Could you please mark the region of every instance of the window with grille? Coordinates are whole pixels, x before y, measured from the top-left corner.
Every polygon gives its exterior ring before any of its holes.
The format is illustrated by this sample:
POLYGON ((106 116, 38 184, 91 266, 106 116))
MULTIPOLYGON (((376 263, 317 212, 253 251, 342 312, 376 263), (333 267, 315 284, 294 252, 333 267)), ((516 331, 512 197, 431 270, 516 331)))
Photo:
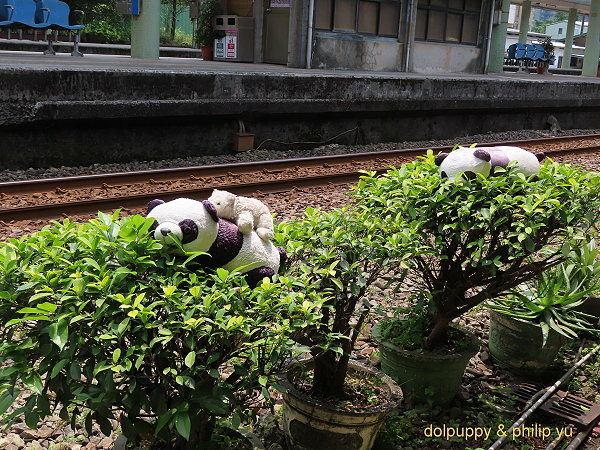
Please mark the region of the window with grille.
POLYGON ((400 1, 396 0, 315 0, 315 28, 323 30, 338 32, 350 32, 368 35, 397 37, 399 31, 400 1))
POLYGON ((472 45, 477 45, 481 10, 481 0, 418 0, 417 17, 415 32, 415 40, 456 43, 472 45))

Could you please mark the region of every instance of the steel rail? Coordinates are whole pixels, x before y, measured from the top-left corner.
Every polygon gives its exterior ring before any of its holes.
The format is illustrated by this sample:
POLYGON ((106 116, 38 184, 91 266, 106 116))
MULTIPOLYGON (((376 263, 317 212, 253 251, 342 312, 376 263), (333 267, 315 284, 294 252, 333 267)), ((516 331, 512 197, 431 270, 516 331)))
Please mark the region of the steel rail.
MULTIPOLYGON (((114 186, 146 183, 150 180, 159 181, 173 181, 185 179, 213 179, 213 183, 203 187, 136 194, 105 198, 18 207, 0 208, 0 221, 40 219, 90 213, 100 210, 143 208, 151 199, 158 198, 166 201, 179 197, 207 198, 214 188, 224 189, 240 195, 246 195, 258 192, 269 193, 288 191, 294 188, 312 187, 327 184, 339 184, 355 182, 360 176, 359 169, 343 173, 298 177, 275 180, 264 180, 254 183, 214 183, 215 179, 222 178, 227 176, 263 172, 274 174, 290 169, 324 167, 345 164, 357 164, 365 162, 374 162, 373 170, 383 171, 389 166, 385 158, 413 158, 423 155, 429 150, 436 152, 449 151, 455 146, 392 150, 378 152, 360 153, 229 164, 127 172, 37 180, 30 180, 0 183, 0 193, 20 195, 70 189, 97 187, 108 184, 114 186)), ((536 139, 509 142, 486 143, 485 146, 500 145, 519 145, 524 147, 528 144, 540 145, 544 140, 536 139)), ((546 153, 553 155, 564 153, 599 151, 599 146, 589 146, 584 148, 554 150, 546 153)), ((572 142, 573 140, 600 139, 600 134, 562 138, 558 141, 572 142)), ((552 139, 551 143, 556 143, 557 139, 552 139)))
MULTIPOLYGON (((0 209, 0 221, 41 219, 48 218, 91 213, 101 210, 144 208, 151 199, 160 199, 167 201, 180 197, 208 198, 215 187, 209 188, 197 188, 170 191, 163 193, 136 194, 110 198, 101 198, 77 202, 62 202, 50 204, 16 207, 5 209, 0 209)), ((295 179, 269 180, 253 183, 238 184, 220 187, 238 195, 245 195, 257 193, 270 193, 285 192, 292 189, 319 186, 329 183, 334 184, 341 184, 355 182, 359 177, 359 172, 351 173, 329 174, 325 176, 318 176, 304 177, 295 179)))
MULTIPOLYGON (((306 168, 323 166, 327 164, 338 164, 373 161, 378 159, 421 156, 429 150, 434 152, 451 151, 455 146, 444 146, 440 147, 390 150, 384 151, 308 157, 238 163, 145 170, 133 172, 123 172, 43 179, 6 182, 0 182, 0 192, 9 195, 48 192, 58 189, 73 189, 87 187, 97 187, 103 184, 116 185, 143 183, 151 179, 158 181, 170 181, 194 177, 198 178, 223 177, 228 174, 237 175, 256 172, 264 170, 274 173, 299 166, 306 168)), ((482 146, 512 145, 517 146, 539 145, 544 142, 553 143, 577 140, 583 141, 591 139, 600 139, 600 134, 593 134, 543 139, 537 139, 517 140, 509 142, 501 142, 483 143, 482 146)), ((580 152, 598 150, 598 146, 588 146, 576 150, 580 152)), ((576 151, 572 149, 562 149, 548 152, 548 154, 556 154, 576 151)))

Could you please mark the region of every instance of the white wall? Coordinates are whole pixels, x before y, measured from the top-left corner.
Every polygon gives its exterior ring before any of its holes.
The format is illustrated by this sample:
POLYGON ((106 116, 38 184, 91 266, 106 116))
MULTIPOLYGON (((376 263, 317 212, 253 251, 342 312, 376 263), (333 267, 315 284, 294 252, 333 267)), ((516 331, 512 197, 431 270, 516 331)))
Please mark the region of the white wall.
POLYGON ((476 47, 463 45, 456 45, 445 43, 437 43, 418 41, 414 41, 412 49, 412 71, 418 73, 442 73, 446 72, 457 73, 477 73, 481 72, 481 59, 482 53, 481 49, 476 47))
MULTIPOLYGON (((567 25, 568 23, 567 21, 563 21, 552 24, 547 25, 544 33, 552 37, 552 39, 564 39, 566 36, 567 25)), ((576 35, 581 34, 581 21, 576 21, 574 33, 576 35)), ((587 23, 585 23, 583 27, 583 33, 587 32, 587 23)))

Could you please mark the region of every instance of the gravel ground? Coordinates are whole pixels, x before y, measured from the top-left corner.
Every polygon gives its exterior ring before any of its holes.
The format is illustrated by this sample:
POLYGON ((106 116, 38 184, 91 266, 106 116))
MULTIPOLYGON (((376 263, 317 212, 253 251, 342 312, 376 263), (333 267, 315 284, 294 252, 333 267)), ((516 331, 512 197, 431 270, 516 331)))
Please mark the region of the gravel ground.
MULTIPOLYGON (((91 167, 65 167, 42 170, 10 171, 0 172, 0 181, 69 176, 75 175, 194 165, 214 164, 258 160, 385 150, 401 148, 422 148, 461 144, 483 143, 497 141, 552 137, 548 131, 520 131, 480 135, 440 141, 424 141, 347 146, 330 144, 311 150, 258 150, 237 154, 154 162, 139 162, 123 165, 95 165, 91 167)), ((124 440, 118 436, 118 422, 113 423, 115 432, 109 437, 102 435, 97 428, 92 436, 87 436, 80 426, 73 429, 56 417, 50 417, 36 430, 32 430, 23 423, 18 423, 0 436, 0 450, 41 449, 66 450, 124 449, 124 440)), ((282 194, 260 194, 256 196, 267 203, 279 221, 299 218, 307 206, 318 207, 327 210, 346 204, 351 200, 347 193, 348 185, 306 189, 298 189, 282 194)), ((14 222, 0 226, 0 240, 33 232, 45 225, 45 221, 30 222, 14 222)), ((492 363, 484 350, 471 361, 470 368, 483 379, 494 376, 494 380, 504 377, 492 363)), ((487 313, 465 318, 466 324, 485 341, 487 333, 487 313)), ((360 339, 357 347, 361 358, 370 359, 376 349, 370 339, 360 339)), ((596 154, 579 157, 577 161, 591 170, 600 170, 600 162, 596 154)), ((570 130, 559 135, 570 135, 600 133, 600 130, 570 130)), ((600 440, 596 438, 586 449, 598 448, 600 440)), ((143 213, 137 210, 125 210, 123 214, 143 213)), ((90 217, 77 217, 72 220, 84 220, 90 217)))

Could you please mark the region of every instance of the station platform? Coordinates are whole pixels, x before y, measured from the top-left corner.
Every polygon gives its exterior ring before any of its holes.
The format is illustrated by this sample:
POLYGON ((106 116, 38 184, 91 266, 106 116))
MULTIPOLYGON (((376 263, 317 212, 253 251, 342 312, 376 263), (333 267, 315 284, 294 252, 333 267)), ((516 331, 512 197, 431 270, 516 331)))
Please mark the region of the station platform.
POLYGON ((81 59, 68 54, 44 55, 38 52, 0 51, 0 143, 11 151, 0 152, 0 168, 26 168, 37 164, 56 165, 67 159, 71 165, 231 152, 235 135, 242 131, 256 135, 255 142, 265 142, 264 148, 283 142, 319 143, 346 131, 339 143, 397 142, 402 140, 443 139, 471 134, 520 129, 545 129, 549 116, 554 116, 563 128, 597 128, 600 109, 600 79, 573 75, 512 73, 490 74, 423 74, 392 72, 369 72, 291 68, 278 65, 209 61, 193 58, 162 57, 156 60, 138 60, 125 55, 88 54, 81 59), (34 149, 28 153, 18 150, 23 148, 34 149))

